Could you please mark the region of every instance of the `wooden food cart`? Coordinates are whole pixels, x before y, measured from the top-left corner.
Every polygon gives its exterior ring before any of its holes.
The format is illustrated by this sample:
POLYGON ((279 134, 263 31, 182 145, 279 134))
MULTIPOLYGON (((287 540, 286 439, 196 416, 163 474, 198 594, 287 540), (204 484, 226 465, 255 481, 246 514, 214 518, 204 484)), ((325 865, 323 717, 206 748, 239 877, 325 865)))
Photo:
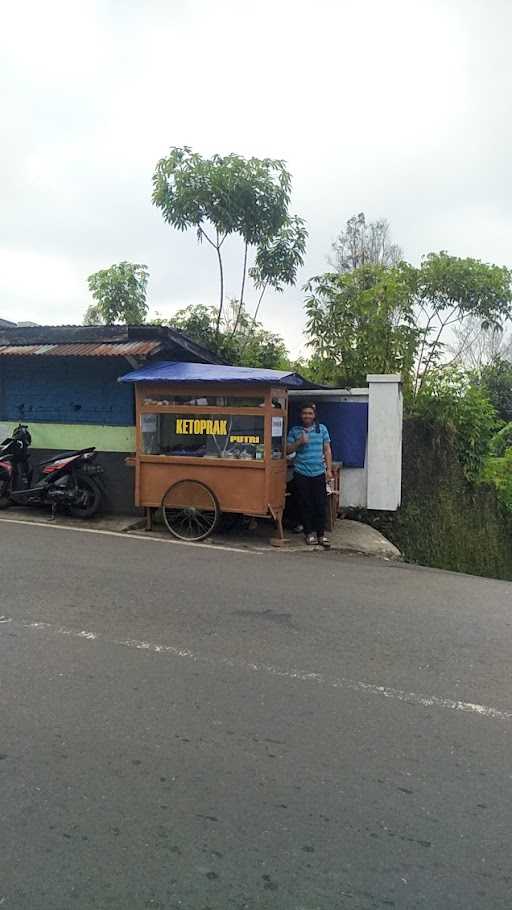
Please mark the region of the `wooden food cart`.
POLYGON ((307 388, 309 384, 295 373, 204 364, 166 362, 152 364, 123 376, 120 381, 136 383, 136 411, 135 500, 137 506, 145 508, 148 529, 155 509, 161 508, 164 520, 170 532, 180 540, 201 541, 214 531, 221 513, 237 513, 257 517, 273 517, 282 540, 282 518, 285 500, 287 464, 286 451, 288 388, 307 388))

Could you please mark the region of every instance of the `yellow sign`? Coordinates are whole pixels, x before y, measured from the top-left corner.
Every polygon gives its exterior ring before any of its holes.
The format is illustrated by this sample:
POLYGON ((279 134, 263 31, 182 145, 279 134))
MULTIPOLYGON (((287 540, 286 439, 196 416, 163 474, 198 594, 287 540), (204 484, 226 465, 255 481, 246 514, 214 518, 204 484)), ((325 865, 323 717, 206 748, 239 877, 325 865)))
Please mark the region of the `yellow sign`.
POLYGON ((246 435, 244 436, 239 435, 235 436, 230 436, 230 443, 251 444, 258 444, 260 441, 260 437, 253 435, 246 435))
POLYGON ((228 419, 204 419, 182 418, 176 418, 176 435, 217 435, 226 436, 228 432, 227 427, 228 419))

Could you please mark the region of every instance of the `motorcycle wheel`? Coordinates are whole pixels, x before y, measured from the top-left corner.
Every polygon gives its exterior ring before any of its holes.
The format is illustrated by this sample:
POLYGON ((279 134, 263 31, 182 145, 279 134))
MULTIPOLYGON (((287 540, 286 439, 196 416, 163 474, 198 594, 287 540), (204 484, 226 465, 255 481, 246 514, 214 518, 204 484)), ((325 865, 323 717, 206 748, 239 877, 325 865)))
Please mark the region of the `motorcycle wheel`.
POLYGON ((100 490, 93 480, 83 474, 76 474, 75 481, 81 493, 86 494, 82 504, 71 505, 69 510, 71 515, 76 518, 87 519, 93 517, 98 511, 101 505, 102 495, 100 490))
POLYGON ((9 481, 7 480, 0 483, 0 510, 6 509, 10 505, 9 486, 9 481))

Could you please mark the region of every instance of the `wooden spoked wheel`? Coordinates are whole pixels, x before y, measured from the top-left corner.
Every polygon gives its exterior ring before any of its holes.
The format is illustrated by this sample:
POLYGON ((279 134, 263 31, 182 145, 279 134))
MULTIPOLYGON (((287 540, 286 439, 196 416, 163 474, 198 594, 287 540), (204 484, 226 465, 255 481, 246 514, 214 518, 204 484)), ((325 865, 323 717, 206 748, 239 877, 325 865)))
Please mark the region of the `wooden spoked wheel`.
POLYGON ((164 496, 162 502, 162 511, 165 523, 171 534, 182 541, 201 541, 213 533, 220 517, 220 511, 217 498, 210 488, 200 481, 192 480, 181 480, 171 485, 164 496))

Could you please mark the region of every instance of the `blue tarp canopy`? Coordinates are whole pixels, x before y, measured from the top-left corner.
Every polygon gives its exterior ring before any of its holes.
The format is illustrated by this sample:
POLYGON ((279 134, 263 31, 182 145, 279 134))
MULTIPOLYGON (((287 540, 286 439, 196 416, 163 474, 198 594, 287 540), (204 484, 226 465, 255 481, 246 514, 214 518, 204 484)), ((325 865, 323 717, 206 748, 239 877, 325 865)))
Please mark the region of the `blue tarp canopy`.
POLYGON ((299 389, 314 389, 323 387, 310 382, 302 377, 298 373, 265 369, 227 366, 216 364, 209 364, 161 361, 152 363, 119 378, 119 382, 161 382, 184 383, 239 383, 264 384, 299 389))

